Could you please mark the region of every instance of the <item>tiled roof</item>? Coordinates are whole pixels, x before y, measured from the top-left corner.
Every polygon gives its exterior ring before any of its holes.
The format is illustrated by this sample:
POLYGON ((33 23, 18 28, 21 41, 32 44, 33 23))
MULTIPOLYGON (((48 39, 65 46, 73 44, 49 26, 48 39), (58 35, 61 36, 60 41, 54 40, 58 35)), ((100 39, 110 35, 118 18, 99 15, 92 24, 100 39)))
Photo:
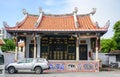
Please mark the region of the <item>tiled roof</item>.
POLYGON ((19 26, 16 26, 12 28, 6 28, 6 30, 13 31, 107 31, 107 29, 105 28, 97 28, 96 25, 95 26, 91 20, 90 15, 85 15, 81 16, 79 15, 75 16, 77 17, 78 25, 77 29, 75 24, 74 17, 73 15, 57 15, 59 16, 51 15, 43 15, 41 20, 37 27, 35 27, 35 25, 39 17, 40 16, 34 15, 30 15, 28 14, 25 20, 20 23, 19 22, 19 26))
POLYGON ((5 44, 3 40, 1 38, 0 40, 0 45, 4 45, 5 44))
POLYGON ((27 17, 18 28, 17 26, 16 29, 34 29, 34 25, 36 22, 38 18, 38 16, 32 16, 28 15, 27 17))
POLYGON ((39 26, 38 25, 38 29, 50 29, 48 30, 53 29, 62 29, 60 30, 65 29, 63 30, 68 29, 75 29, 74 22, 74 20, 73 16, 43 16, 42 20, 39 26))
POLYGON ((90 18, 90 16, 84 16, 82 17, 78 17, 78 19, 79 27, 77 28, 82 29, 98 29, 96 27, 92 22, 90 18))

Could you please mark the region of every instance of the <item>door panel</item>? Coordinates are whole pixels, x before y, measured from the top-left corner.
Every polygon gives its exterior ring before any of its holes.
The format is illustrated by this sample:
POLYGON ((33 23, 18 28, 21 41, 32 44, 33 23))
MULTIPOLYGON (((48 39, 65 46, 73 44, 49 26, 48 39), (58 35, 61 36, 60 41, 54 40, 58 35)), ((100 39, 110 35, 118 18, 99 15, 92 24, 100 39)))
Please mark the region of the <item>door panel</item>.
MULTIPOLYGON (((29 44, 29 58, 33 58, 34 56, 34 44, 29 44)), ((37 48, 37 44, 36 43, 36 48, 37 48)), ((36 55, 37 53, 37 49, 36 50, 36 55)))
POLYGON ((49 54, 52 55, 54 56, 50 56, 51 59, 56 60, 61 60, 65 59, 65 53, 67 45, 63 44, 54 44, 50 45, 50 51, 53 52, 49 54))
POLYGON ((79 59, 82 60, 87 60, 87 45, 79 45, 79 59))

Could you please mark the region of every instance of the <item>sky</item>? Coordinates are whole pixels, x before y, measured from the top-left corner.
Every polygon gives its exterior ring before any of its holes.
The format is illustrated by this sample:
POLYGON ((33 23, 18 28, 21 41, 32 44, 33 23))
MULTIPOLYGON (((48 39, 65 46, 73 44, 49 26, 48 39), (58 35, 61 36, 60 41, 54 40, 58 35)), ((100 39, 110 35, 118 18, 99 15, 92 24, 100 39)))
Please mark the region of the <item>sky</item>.
POLYGON ((15 26, 16 22, 22 21, 21 20, 23 17, 24 16, 22 12, 22 9, 26 9, 28 13, 33 14, 37 14, 38 16, 39 12, 39 8, 40 6, 45 13, 56 14, 61 14, 72 13, 74 9, 74 7, 77 7, 78 9, 78 14, 84 14, 88 13, 92 11, 92 8, 96 8, 97 9, 95 14, 92 16, 93 20, 98 22, 100 27, 103 27, 109 19, 110 21, 110 25, 107 33, 102 36, 102 38, 110 38, 112 37, 114 33, 113 28, 114 24, 119 20, 120 20, 120 0, 0 0, 0 28, 3 28, 3 22, 6 21, 8 25, 13 26, 15 26))

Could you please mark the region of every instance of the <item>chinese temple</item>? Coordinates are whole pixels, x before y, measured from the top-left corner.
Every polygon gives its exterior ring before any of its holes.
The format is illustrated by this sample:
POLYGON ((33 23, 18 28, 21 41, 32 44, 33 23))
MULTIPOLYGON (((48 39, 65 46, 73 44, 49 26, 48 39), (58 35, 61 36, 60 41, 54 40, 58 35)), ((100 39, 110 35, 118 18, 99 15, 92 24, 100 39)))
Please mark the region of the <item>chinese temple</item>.
MULTIPOLYGON (((93 18, 92 18, 96 11, 96 10, 94 7, 91 12, 86 14, 77 14, 78 10, 79 9, 75 8, 74 11, 68 14, 46 14, 40 7, 39 11, 39 15, 31 14, 29 14, 24 8, 23 11, 24 16, 23 18, 19 23, 18 21, 14 27, 10 27, 6 22, 3 23, 6 30, 9 34, 13 35, 16 43, 16 55, 19 51, 19 47, 24 56, 24 58, 46 58, 51 61, 51 69, 56 70, 56 69, 63 70, 66 65, 66 61, 68 65, 66 66, 69 68, 74 67, 76 68, 77 67, 75 62, 77 62, 80 67, 80 64, 79 64, 81 61, 81 69, 92 71, 97 71, 99 70, 98 65, 99 67, 98 58, 98 53, 100 50, 100 37, 104 35, 108 30, 109 24, 110 23, 109 21, 102 27, 99 26, 98 22, 94 21, 93 18), (92 53, 96 53, 95 60, 93 60, 93 58, 92 53), (57 61, 63 64, 56 64, 57 61), (73 61, 73 63, 71 66, 71 61, 73 61), (58 65, 58 67, 55 66, 58 65), (92 69, 92 70, 88 70, 90 69, 92 69), (53 66, 52 64, 53 62, 53 66), (75 67, 74 65, 75 63, 75 67)), ((18 57, 18 55, 17 54, 15 57, 16 61, 18 57)))

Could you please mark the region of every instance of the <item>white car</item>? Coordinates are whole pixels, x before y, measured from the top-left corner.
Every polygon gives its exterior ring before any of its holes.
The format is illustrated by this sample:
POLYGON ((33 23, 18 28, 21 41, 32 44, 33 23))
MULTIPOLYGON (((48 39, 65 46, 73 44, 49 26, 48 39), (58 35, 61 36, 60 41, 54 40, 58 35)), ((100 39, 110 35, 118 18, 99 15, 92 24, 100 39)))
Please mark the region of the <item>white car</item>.
POLYGON ((11 63, 9 64, 5 67, 6 69, 7 71, 8 69, 8 73, 13 74, 13 73, 17 73, 19 69, 20 70, 28 70, 35 71, 35 73, 40 74, 44 71, 42 70, 46 70, 50 68, 48 64, 48 61, 44 58, 26 58, 22 60, 19 60, 19 61, 15 63, 11 63))

